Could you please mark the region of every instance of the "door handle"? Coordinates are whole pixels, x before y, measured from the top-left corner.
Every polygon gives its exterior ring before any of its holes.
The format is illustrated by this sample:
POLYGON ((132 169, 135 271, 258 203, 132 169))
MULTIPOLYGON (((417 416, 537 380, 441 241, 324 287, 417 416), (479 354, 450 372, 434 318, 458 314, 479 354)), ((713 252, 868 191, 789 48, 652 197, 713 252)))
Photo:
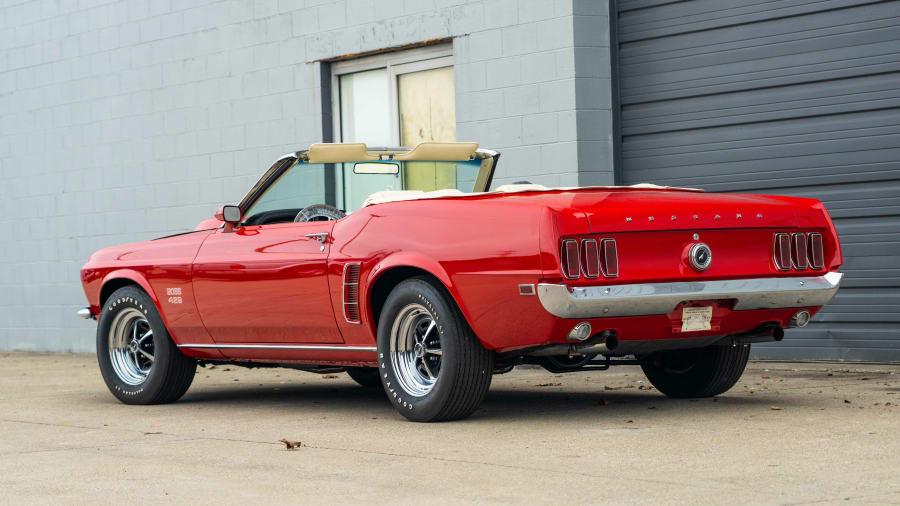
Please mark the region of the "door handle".
POLYGON ((327 240, 329 236, 329 232, 319 232, 317 233, 311 233, 305 234, 305 237, 310 238, 314 238, 323 244, 326 243, 327 240))

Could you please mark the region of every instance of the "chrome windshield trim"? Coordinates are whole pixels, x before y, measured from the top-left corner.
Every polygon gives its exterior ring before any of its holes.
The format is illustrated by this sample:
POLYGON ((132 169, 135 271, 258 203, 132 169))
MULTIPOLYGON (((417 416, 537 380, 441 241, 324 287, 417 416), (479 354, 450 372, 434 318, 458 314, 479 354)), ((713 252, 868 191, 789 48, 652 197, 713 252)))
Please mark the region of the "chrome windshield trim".
POLYGON ((338 351, 352 351, 375 352, 377 347, 359 346, 321 345, 280 345, 258 344, 179 344, 178 348, 205 348, 228 349, 272 349, 295 350, 315 350, 338 351))
POLYGON ((693 300, 736 299, 735 310, 748 310, 819 306, 827 304, 838 290, 843 274, 839 272, 830 272, 824 275, 812 277, 785 277, 637 284, 587 286, 571 288, 562 284, 538 284, 537 291, 542 305, 549 313, 561 318, 593 318, 670 314, 681 302, 693 300))

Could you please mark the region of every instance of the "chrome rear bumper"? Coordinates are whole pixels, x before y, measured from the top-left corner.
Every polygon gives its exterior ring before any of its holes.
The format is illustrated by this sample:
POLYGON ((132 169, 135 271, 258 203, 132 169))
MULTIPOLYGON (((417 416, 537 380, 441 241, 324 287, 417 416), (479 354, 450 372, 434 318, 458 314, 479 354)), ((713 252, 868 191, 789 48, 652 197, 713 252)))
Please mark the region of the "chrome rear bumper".
POLYGON ((821 306, 829 302, 838 290, 843 274, 838 272, 830 272, 822 276, 766 278, 616 285, 580 287, 569 287, 562 284, 538 284, 537 293, 542 305, 549 313, 562 318, 589 318, 655 315, 671 313, 681 302, 693 300, 736 299, 735 310, 745 310, 821 306))

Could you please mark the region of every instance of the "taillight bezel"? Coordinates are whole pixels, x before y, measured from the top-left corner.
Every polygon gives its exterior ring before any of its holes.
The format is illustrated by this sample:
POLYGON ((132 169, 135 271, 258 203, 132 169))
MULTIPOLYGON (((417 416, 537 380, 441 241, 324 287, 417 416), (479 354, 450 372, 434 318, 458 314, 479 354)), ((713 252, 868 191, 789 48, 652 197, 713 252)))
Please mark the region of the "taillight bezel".
POLYGON ((612 278, 617 277, 619 272, 617 246, 615 238, 605 238, 601 240, 600 248, 601 256, 601 271, 604 277, 612 278), (612 256, 614 264, 614 268, 610 268, 610 253, 612 256))
POLYGON ((790 235, 786 233, 779 232, 774 234, 773 243, 773 259, 776 269, 782 271, 788 271, 792 268, 791 253, 791 243, 792 243, 790 235), (785 256, 785 242, 786 241, 787 252, 785 256))
POLYGON ((820 269, 824 268, 824 242, 822 234, 817 232, 812 232, 808 234, 808 242, 807 240, 809 251, 808 255, 809 261, 809 265, 814 269, 820 269), (816 243, 818 246, 818 251, 816 249, 816 243), (817 260, 817 252, 818 254, 818 263, 817 260))
POLYGON ((600 252, 600 247, 594 238, 580 240, 580 260, 581 272, 585 278, 591 279, 595 279, 599 277, 602 271, 600 252), (597 270, 592 274, 590 270, 592 266, 597 270), (593 249, 593 260, 591 257, 590 249, 593 249))
POLYGON ((790 254, 792 267, 796 270, 807 270, 809 266, 808 256, 807 233, 793 233, 791 239, 791 250, 790 254))
POLYGON ((563 276, 567 279, 580 279, 581 270, 580 249, 579 241, 572 239, 566 239, 562 241, 560 249, 560 266, 563 276), (575 257, 574 262, 572 261, 570 247, 574 246, 574 253, 575 257), (575 275, 571 274, 573 262, 575 266, 575 275))

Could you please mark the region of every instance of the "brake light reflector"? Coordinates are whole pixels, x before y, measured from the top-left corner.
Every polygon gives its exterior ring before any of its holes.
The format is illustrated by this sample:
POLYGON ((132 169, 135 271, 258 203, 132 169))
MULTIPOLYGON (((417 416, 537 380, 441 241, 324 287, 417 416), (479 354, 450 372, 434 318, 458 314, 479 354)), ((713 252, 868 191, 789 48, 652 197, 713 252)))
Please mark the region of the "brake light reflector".
POLYGON ((581 254, 582 266, 582 270, 587 278, 597 278, 600 273, 600 261, 599 250, 597 242, 595 239, 587 239, 582 241, 582 250, 581 254))
POLYGON ((792 262, 794 267, 799 270, 807 269, 808 261, 807 238, 805 233, 794 233, 793 235, 792 262))
POLYGON ((603 255, 602 270, 604 277, 617 277, 618 273, 618 261, 617 248, 615 239, 603 239, 601 242, 601 246, 603 255))
POLYGON ((560 254, 562 271, 565 277, 571 279, 575 279, 579 277, 580 269, 580 263, 578 242, 574 240, 564 240, 562 244, 561 255, 560 254))
POLYGON ((822 235, 819 233, 809 233, 809 257, 812 268, 817 269, 821 269, 824 265, 824 252, 822 235))
POLYGON ((774 241, 774 260, 776 268, 780 270, 789 270, 791 267, 791 240, 789 235, 785 233, 776 233, 774 241))

